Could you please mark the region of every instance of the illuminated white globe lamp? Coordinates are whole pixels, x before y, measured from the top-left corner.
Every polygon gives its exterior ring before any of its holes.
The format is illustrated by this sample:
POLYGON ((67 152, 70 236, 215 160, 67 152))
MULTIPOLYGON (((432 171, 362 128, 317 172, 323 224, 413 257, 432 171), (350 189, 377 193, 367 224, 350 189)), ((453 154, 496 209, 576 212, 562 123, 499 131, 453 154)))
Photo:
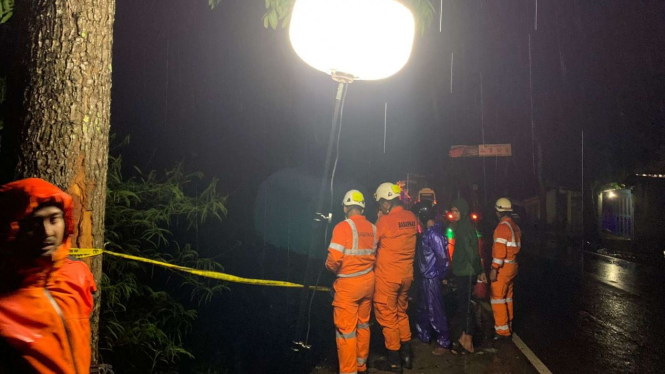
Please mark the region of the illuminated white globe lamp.
POLYGON ((320 71, 332 75, 333 79, 345 77, 347 83, 354 80, 377 80, 389 77, 398 72, 407 62, 411 53, 415 32, 415 24, 413 16, 409 9, 396 0, 296 0, 292 14, 289 33, 291 43, 295 51, 307 64, 320 71))
MULTIPOLYGON (((315 213, 315 222, 330 224, 331 219, 330 208, 324 210, 324 199, 327 188, 327 180, 332 162, 332 152, 337 132, 337 128, 341 128, 341 117, 348 84, 356 80, 377 80, 389 77, 398 72, 408 61, 412 48, 415 31, 414 17, 407 8, 396 0, 296 0, 292 13, 289 32, 291 43, 296 53, 308 64, 318 70, 331 75, 338 85, 324 168, 315 213)), ((308 338, 309 330, 303 337, 304 319, 310 282, 310 267, 308 262, 304 276, 299 315, 296 326, 296 336, 292 350, 297 351, 309 349, 308 338)), ((320 247, 322 230, 314 224, 308 255, 313 254, 320 247)), ((332 174, 329 185, 333 185, 332 174)))

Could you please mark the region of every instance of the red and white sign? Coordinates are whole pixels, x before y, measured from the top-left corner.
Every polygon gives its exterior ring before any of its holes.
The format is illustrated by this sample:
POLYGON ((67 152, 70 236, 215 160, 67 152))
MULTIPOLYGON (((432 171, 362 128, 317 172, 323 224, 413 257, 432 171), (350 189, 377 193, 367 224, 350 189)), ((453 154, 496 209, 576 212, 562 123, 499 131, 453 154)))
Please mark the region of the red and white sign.
POLYGON ((449 157, 453 158, 468 157, 479 157, 479 145, 452 145, 449 152, 449 157))
POLYGON ((508 157, 512 156, 511 144, 479 144, 478 155, 481 157, 508 157))

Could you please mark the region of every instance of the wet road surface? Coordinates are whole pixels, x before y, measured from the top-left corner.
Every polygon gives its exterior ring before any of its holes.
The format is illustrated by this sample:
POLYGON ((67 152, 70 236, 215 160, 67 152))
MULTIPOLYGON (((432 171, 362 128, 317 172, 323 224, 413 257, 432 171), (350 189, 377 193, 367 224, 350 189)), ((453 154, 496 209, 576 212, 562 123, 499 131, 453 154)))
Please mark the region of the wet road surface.
POLYGON ((665 276, 662 262, 649 266, 636 264, 603 256, 575 252, 558 259, 521 255, 519 275, 516 281, 515 302, 515 330, 526 343, 553 373, 665 373, 665 295, 662 290, 665 276))

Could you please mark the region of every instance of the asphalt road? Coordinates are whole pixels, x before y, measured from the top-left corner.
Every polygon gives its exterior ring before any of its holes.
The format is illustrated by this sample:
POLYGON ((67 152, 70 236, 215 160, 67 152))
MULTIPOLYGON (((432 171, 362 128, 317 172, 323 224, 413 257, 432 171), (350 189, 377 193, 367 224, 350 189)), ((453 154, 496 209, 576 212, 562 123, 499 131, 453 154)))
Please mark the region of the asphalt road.
POLYGON ((553 373, 665 373, 665 298, 665 271, 662 262, 647 266, 601 256, 570 251, 556 256, 521 255, 519 275, 516 281, 515 302, 515 330, 525 342, 553 373))

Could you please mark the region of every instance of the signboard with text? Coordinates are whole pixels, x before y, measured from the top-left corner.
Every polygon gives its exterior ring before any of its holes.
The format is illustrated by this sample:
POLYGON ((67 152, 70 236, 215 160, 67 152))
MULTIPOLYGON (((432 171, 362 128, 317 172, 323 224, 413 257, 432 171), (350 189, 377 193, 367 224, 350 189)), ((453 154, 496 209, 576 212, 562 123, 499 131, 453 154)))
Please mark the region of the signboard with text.
POLYGON ((479 147, 479 151, 478 153, 480 157, 510 157, 512 154, 511 144, 480 144, 479 147))
POLYGON ((481 144, 479 145, 452 145, 449 151, 449 157, 453 158, 470 157, 508 157, 512 156, 511 144, 481 144))
POLYGON ((479 149, 478 145, 454 145, 450 147, 449 155, 451 158, 470 157, 479 157, 479 149))

